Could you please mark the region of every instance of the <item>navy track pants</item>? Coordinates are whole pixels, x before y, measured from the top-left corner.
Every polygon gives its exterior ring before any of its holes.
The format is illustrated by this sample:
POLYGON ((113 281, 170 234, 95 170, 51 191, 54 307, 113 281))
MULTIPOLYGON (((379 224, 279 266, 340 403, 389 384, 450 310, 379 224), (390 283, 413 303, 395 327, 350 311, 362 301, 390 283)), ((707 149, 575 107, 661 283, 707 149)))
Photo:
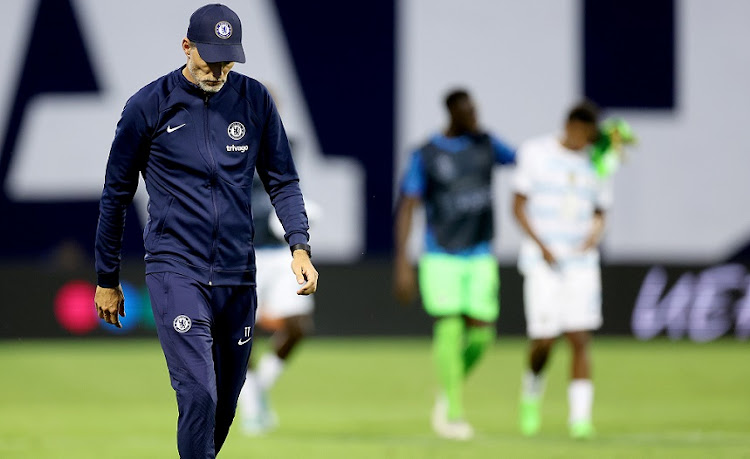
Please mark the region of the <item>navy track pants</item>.
POLYGON ((255 286, 207 286, 187 277, 174 273, 149 273, 146 278, 158 335, 168 366, 172 386, 176 393, 178 408, 177 443, 180 457, 184 459, 196 459, 215 458, 226 438, 236 410, 238 396, 244 383, 251 347, 257 300, 255 286))

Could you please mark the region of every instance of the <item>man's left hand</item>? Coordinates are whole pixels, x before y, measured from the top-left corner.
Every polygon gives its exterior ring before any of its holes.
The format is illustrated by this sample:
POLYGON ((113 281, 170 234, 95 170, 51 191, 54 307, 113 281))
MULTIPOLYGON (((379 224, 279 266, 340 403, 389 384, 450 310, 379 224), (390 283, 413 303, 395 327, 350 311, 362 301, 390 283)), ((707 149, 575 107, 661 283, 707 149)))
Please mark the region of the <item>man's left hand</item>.
POLYGON ((582 252, 587 252, 592 249, 595 249, 599 244, 599 240, 600 238, 598 234, 591 234, 586 240, 579 250, 582 252))
POLYGON ((299 295, 309 295, 316 292, 318 280, 318 273, 311 262, 310 258, 305 250, 295 250, 293 254, 292 269, 297 279, 297 283, 301 286, 297 293, 299 295))
POLYGON ((108 288, 97 286, 96 288, 94 301, 98 317, 108 323, 113 325, 118 328, 123 328, 119 320, 119 316, 125 317, 124 300, 124 295, 121 285, 114 288, 108 288))
POLYGON ((604 215, 603 211, 597 210, 594 215, 594 219, 591 232, 589 236, 582 245, 580 249, 582 252, 586 252, 592 249, 595 249, 599 244, 603 235, 604 229, 604 215))

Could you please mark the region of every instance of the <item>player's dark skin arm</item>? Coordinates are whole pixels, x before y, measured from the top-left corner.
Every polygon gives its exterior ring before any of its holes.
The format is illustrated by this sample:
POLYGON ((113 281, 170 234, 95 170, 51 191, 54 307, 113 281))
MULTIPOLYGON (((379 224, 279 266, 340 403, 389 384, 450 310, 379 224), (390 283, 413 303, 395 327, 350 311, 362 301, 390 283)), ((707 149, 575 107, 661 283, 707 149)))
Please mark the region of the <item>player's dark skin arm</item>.
POLYGON ((405 304, 410 302, 414 299, 416 292, 416 273, 414 268, 408 260, 407 251, 407 245, 412 226, 413 214, 417 207, 421 204, 421 199, 414 197, 402 196, 397 210, 395 230, 395 236, 396 250, 394 265, 394 293, 398 301, 405 304))
POLYGON ((543 256, 545 260, 550 266, 554 267, 557 262, 554 256, 538 237, 530 224, 526 214, 526 208, 527 196, 517 193, 514 196, 513 211, 516 219, 523 230, 540 248, 543 256))
POLYGON ((583 251, 589 250, 598 246, 604 233, 605 223, 605 212, 601 209, 597 208, 595 211, 591 232, 589 236, 584 243, 581 249, 583 251))

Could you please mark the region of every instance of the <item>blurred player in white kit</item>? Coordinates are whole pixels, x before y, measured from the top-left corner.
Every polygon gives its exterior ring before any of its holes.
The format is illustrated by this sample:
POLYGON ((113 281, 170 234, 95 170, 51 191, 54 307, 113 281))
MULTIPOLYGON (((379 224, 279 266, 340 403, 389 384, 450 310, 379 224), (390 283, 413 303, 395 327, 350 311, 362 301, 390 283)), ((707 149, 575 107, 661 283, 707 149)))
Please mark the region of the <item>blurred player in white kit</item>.
MULTIPOLYGON (((253 353, 249 364, 245 383, 239 397, 239 409, 243 432, 250 435, 259 435, 274 429, 278 423, 276 415, 271 409, 268 394, 282 373, 292 352, 304 337, 312 332, 314 301, 312 296, 297 295, 299 288, 294 277, 287 275, 290 268, 288 250, 284 244, 284 230, 273 209, 260 181, 256 176, 253 183, 252 201, 253 217, 257 223, 254 238, 257 271, 256 275, 258 308, 256 315, 256 327, 272 333, 270 350, 256 360, 253 353)), ((307 202, 309 222, 319 218, 320 212, 313 203, 307 202)))
POLYGON ((558 336, 564 335, 572 349, 571 378, 568 390, 570 435, 574 438, 583 439, 593 436, 592 411, 594 389, 591 378, 589 347, 591 331, 601 327, 601 287, 598 246, 604 230, 605 213, 612 203, 611 181, 598 175, 591 154, 591 147, 599 138, 597 106, 585 101, 569 110, 563 133, 528 141, 520 147, 514 186, 514 214, 524 233, 519 259, 519 269, 524 277, 524 298, 527 333, 531 341, 527 372, 523 375, 520 409, 520 428, 524 435, 535 435, 541 427, 540 408, 544 385, 544 370, 552 346, 558 336))

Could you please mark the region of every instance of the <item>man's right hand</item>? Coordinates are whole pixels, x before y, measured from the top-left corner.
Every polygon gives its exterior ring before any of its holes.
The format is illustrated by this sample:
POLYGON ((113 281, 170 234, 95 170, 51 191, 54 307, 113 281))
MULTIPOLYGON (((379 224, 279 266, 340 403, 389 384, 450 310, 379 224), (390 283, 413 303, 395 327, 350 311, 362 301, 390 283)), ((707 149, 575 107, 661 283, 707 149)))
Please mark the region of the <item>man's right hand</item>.
POLYGON ((525 208, 528 198, 523 194, 517 192, 514 196, 513 209, 514 214, 518 222, 524 231, 540 248, 544 259, 552 269, 557 269, 557 261, 555 257, 542 241, 538 238, 531 226, 527 217, 525 208))
POLYGON ((557 267, 557 262, 556 258, 548 248, 544 245, 540 245, 540 246, 542 253, 544 259, 552 269, 556 269, 557 267))
POLYGON ((119 320, 119 316, 125 317, 124 300, 124 295, 121 286, 114 288, 108 288, 97 286, 94 299, 98 317, 108 323, 122 329, 122 326, 119 320))
POLYGON ((404 260, 397 260, 394 269, 394 293, 397 300, 403 304, 408 304, 412 302, 415 297, 417 288, 416 271, 414 267, 407 260, 403 259, 404 260))

